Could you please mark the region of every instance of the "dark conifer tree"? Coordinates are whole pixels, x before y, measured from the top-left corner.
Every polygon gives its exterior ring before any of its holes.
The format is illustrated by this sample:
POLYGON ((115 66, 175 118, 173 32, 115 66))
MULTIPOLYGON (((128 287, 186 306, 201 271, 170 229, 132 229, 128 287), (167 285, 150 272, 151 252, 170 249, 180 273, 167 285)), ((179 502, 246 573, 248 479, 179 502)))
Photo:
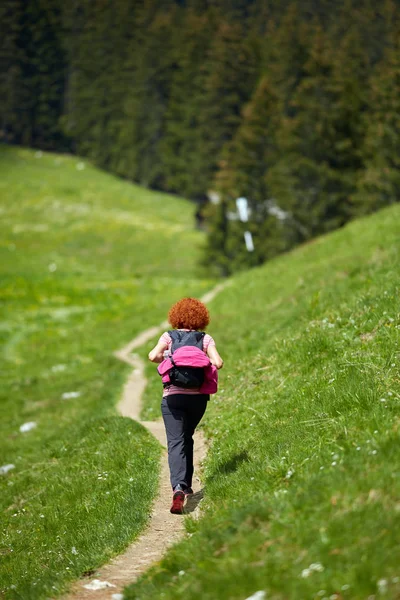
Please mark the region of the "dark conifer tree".
POLYGON ((398 23, 396 30, 392 36, 391 44, 387 49, 381 62, 377 64, 370 83, 369 108, 364 114, 363 121, 365 128, 365 138, 362 154, 364 161, 363 168, 359 173, 356 192, 353 197, 353 214, 363 214, 371 212, 390 204, 400 201, 400 28, 398 23))
POLYGON ((245 28, 241 25, 232 25, 223 21, 218 28, 212 41, 205 65, 206 74, 198 126, 200 137, 198 150, 197 169, 196 177, 202 181, 205 192, 210 188, 222 148, 235 134, 240 124, 242 108, 251 96, 258 77, 258 49, 251 40, 245 37, 245 28))
POLYGON ((358 54, 358 32, 349 31, 339 46, 335 46, 318 25, 314 33, 310 45, 310 52, 300 83, 294 91, 288 106, 288 116, 282 122, 279 134, 280 159, 269 178, 270 185, 283 208, 290 211, 298 225, 299 240, 339 226, 348 219, 348 201, 354 185, 354 175, 359 166, 360 128, 360 115, 363 103, 363 88, 359 77, 363 70, 363 56, 358 54), (354 51, 353 76, 349 77, 349 69, 344 62, 350 51, 351 47, 354 51))
POLYGON ((64 149, 64 142, 60 129, 59 120, 62 113, 65 71, 65 58, 62 45, 61 10, 58 0, 42 0, 35 2, 31 0, 16 0, 12 2, 6 0, 1 6, 0 20, 2 37, 1 56, 2 70, 0 81, 2 96, 2 105, 1 109, 3 134, 9 141, 51 149, 64 149))
POLYGON ((236 198, 243 196, 247 199, 251 211, 249 223, 244 224, 233 219, 229 224, 226 248, 229 252, 231 268, 238 268, 261 263, 286 247, 287 226, 269 212, 275 205, 267 181, 266 175, 277 158, 276 134, 281 116, 281 99, 265 75, 260 81, 251 100, 243 110, 241 125, 232 141, 227 144, 223 151, 214 187, 225 201, 229 214, 234 215, 236 211, 236 198), (251 231, 255 245, 254 251, 248 252, 244 244, 244 230, 251 231))
POLYGON ((207 14, 199 15, 190 9, 186 14, 182 15, 177 27, 177 33, 173 41, 173 51, 176 68, 172 75, 168 105, 165 115, 165 133, 160 145, 164 165, 166 186, 168 190, 180 193, 189 197, 197 199, 203 198, 205 193, 205 186, 198 167, 198 153, 200 142, 200 122, 206 74, 204 67, 205 59, 213 36, 214 26, 207 14))
POLYGON ((130 41, 129 53, 120 66, 126 70, 126 88, 122 95, 122 105, 121 126, 118 131, 117 146, 119 150, 116 160, 117 172, 134 180, 145 186, 150 186, 166 189, 166 184, 161 145, 165 132, 165 116, 169 99, 171 82, 175 68, 175 61, 172 51, 173 41, 179 33, 177 26, 176 8, 165 3, 162 10, 155 13, 151 9, 151 3, 144 3, 136 18, 135 29, 136 34, 130 41))
POLYGON ((18 115, 18 107, 27 101, 24 97, 24 85, 22 78, 21 66, 24 58, 24 52, 22 48, 18 48, 18 40, 21 36, 22 2, 17 0, 4 0, 0 5, 0 131, 0 140, 9 142, 21 140, 23 129, 28 124, 22 123, 18 115))

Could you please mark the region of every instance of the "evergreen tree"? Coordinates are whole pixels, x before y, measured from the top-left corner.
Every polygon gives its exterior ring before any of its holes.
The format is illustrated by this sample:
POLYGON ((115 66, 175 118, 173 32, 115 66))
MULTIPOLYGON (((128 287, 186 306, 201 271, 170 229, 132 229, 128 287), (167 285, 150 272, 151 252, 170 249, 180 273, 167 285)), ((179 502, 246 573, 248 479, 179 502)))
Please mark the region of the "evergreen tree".
POLYGON ((65 58, 62 47, 61 11, 57 0, 16 0, 12 2, 6 0, 0 9, 1 34, 2 41, 0 58, 2 65, 0 80, 2 99, 1 113, 3 136, 10 141, 52 149, 64 149, 64 142, 58 122, 62 112, 65 70, 65 58))
POLYGON ((400 27, 393 36, 391 47, 387 48, 382 62, 377 65, 371 79, 369 103, 369 107, 363 118, 366 133, 362 154, 364 161, 364 167, 360 172, 356 193, 353 197, 353 214, 363 214, 371 212, 390 204, 400 201, 400 27))
POLYGON ((225 146, 216 177, 214 187, 224 200, 229 214, 234 215, 236 210, 235 199, 241 196, 246 197, 251 211, 249 223, 243 224, 235 220, 230 221, 227 231, 227 243, 225 248, 228 253, 231 269, 260 264, 286 247, 285 233, 286 227, 269 212, 274 205, 266 179, 266 174, 276 159, 276 133, 281 115, 281 100, 265 75, 260 81, 251 100, 243 110, 241 125, 232 141, 225 146), (244 230, 251 231, 255 244, 255 251, 248 252, 244 244, 244 230))
POLYGON ((1 99, 0 108, 0 140, 7 141, 15 141, 20 137, 23 125, 18 118, 18 106, 22 106, 23 96, 23 84, 21 74, 22 52, 18 47, 18 39, 20 35, 21 24, 21 14, 22 10, 21 1, 14 0, 4 0, 0 5, 0 95, 1 99))
POLYGON ((205 76, 204 63, 213 33, 213 25, 208 15, 199 15, 189 9, 176 26, 182 33, 175 36, 173 51, 176 68, 172 75, 169 100, 165 115, 165 133, 160 145, 165 172, 165 180, 167 189, 200 200, 205 194, 204 180, 198 175, 198 150, 200 143, 200 119, 202 107, 202 96, 205 84, 205 76))
POLYGON ((241 120, 241 111, 244 105, 250 98, 258 77, 258 48, 253 42, 244 36, 244 28, 240 25, 233 25, 223 22, 219 27, 214 37, 204 66, 206 73, 203 96, 201 100, 201 110, 198 123, 200 139, 198 149, 195 177, 202 182, 204 191, 208 190, 212 182, 222 148, 235 134, 241 120))
POLYGON ((245 195, 254 204, 261 204, 269 197, 269 193, 264 176, 269 167, 276 158, 276 132, 281 115, 281 100, 271 84, 267 76, 263 76, 256 89, 251 100, 245 107, 242 113, 241 124, 232 141, 227 144, 222 154, 222 159, 219 172, 217 174, 215 188, 227 197, 234 198, 245 195))
POLYGON ((280 159, 268 176, 269 183, 280 206, 291 213, 297 226, 298 241, 339 226, 347 220, 349 196, 354 188, 354 178, 359 167, 360 129, 360 115, 363 104, 363 85, 361 78, 364 73, 363 53, 359 51, 359 31, 350 29, 337 48, 318 25, 312 38, 308 59, 304 66, 304 74, 289 103, 288 117, 283 120, 279 133, 280 159), (350 66, 345 66, 351 50, 354 59, 350 66))
POLYGON ((134 1, 117 0, 112 3, 105 3, 100 0, 94 0, 90 3, 82 3, 75 0, 65 7, 64 22, 68 32, 66 44, 69 57, 69 64, 65 114, 63 119, 65 131, 76 141, 76 151, 91 158, 100 165, 117 170, 119 151, 119 136, 121 128, 125 127, 123 108, 124 99, 127 92, 125 67, 128 49, 134 53, 135 48, 130 43, 131 36, 135 34, 137 12, 134 1))
POLYGON ((137 16, 136 27, 137 34, 131 41, 128 55, 123 63, 127 75, 122 107, 122 125, 119 129, 117 143, 119 150, 116 166, 118 172, 144 185, 166 189, 165 172, 161 147, 165 131, 166 114, 170 93, 171 82, 176 65, 172 51, 173 41, 178 33, 175 8, 168 9, 167 2, 162 10, 155 14, 150 8, 150 4, 145 3, 137 16))

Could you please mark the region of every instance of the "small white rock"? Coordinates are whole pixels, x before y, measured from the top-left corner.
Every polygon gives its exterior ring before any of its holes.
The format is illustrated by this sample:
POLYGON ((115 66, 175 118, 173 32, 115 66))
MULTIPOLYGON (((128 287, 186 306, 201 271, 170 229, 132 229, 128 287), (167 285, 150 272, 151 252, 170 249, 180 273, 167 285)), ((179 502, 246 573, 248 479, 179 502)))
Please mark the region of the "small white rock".
POLYGON ((89 583, 84 585, 83 587, 90 590, 99 590, 109 588, 116 587, 115 585, 110 583, 107 581, 103 581, 96 579, 93 580, 93 581, 89 583))
POLYGON ((28 432, 33 429, 36 428, 37 424, 36 422, 27 422, 20 426, 19 431, 25 433, 23 432, 28 432))
POLYGON ((11 470, 15 468, 15 465, 13 464, 7 464, 0 467, 0 475, 4 475, 8 473, 11 470))
POLYGON ((76 398, 80 396, 81 394, 81 392, 77 391, 75 392, 67 392, 62 394, 61 398, 63 399, 67 399, 76 398))
POLYGON ((263 590, 261 590, 254 593, 254 594, 244 600, 264 600, 266 597, 266 592, 263 590))

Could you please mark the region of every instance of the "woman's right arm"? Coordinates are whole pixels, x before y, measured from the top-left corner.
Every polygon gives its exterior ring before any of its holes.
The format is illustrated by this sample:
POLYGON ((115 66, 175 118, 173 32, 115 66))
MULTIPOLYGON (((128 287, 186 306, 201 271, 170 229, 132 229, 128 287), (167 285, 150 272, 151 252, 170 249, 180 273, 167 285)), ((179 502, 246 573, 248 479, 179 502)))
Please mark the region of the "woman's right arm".
POLYGON ((149 352, 148 357, 151 362, 160 363, 164 360, 164 356, 163 355, 164 351, 168 349, 168 345, 164 342, 160 340, 156 346, 149 352))
POLYGON ((222 359, 217 350, 215 345, 211 345, 213 346, 209 346, 207 350, 207 354, 210 359, 210 361, 217 369, 221 369, 224 363, 223 359, 222 359))

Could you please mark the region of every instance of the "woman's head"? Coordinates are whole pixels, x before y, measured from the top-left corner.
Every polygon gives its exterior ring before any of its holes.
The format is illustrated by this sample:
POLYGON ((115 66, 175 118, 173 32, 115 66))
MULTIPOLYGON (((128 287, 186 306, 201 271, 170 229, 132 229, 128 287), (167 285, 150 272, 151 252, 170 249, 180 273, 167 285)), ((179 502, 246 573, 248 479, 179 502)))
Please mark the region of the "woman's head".
POLYGON ((180 329, 203 330, 209 323, 210 319, 207 307, 200 301, 194 298, 184 298, 172 306, 168 314, 168 320, 173 328, 180 329))

